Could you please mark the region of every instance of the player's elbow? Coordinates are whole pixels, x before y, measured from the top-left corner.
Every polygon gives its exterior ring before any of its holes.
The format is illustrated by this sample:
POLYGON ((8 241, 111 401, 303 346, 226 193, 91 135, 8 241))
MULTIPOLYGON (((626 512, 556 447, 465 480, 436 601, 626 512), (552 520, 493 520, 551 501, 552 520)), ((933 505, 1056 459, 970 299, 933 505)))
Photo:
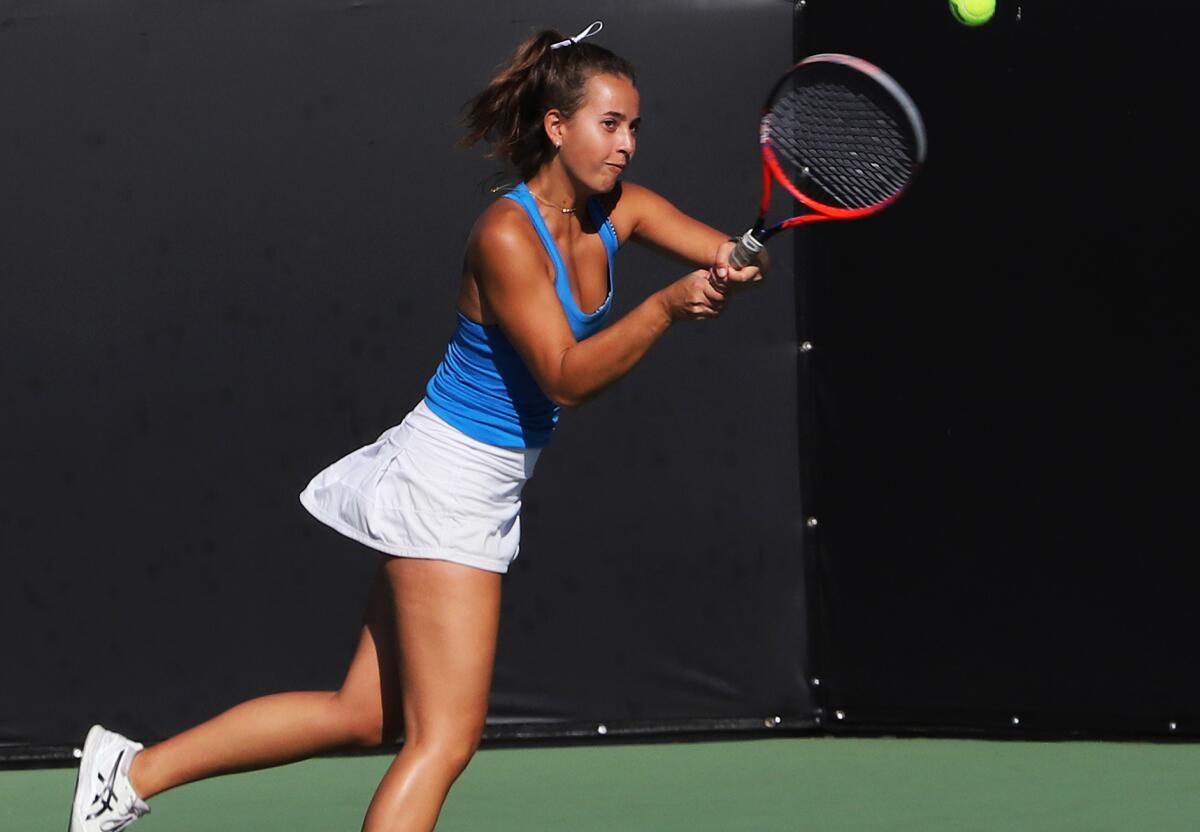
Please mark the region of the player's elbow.
POLYGON ((558 375, 552 382, 543 388, 552 402, 560 407, 573 408, 578 407, 590 400, 598 393, 599 389, 587 389, 591 386, 587 379, 564 372, 558 375))
POLYGON ((572 347, 566 347, 561 350, 558 355, 552 371, 547 373, 543 377, 543 390, 553 403, 558 406, 572 408, 582 403, 573 381, 572 370, 568 363, 568 356, 572 347))
POLYGON ((556 406, 567 408, 574 408, 581 405, 589 398, 560 388, 547 391, 547 395, 556 406))

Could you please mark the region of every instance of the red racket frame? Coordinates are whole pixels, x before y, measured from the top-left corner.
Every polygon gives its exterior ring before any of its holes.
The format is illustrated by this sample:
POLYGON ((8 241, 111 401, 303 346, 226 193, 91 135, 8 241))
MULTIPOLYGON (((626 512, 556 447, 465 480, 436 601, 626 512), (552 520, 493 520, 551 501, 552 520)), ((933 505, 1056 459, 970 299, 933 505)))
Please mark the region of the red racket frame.
MULTIPOLYGON (((792 67, 772 88, 760 124, 760 149, 762 154, 763 190, 756 229, 763 229, 762 235, 754 235, 762 242, 782 230, 808 222, 835 219, 853 219, 876 213, 896 201, 907 189, 912 179, 899 191, 879 203, 862 208, 848 209, 827 205, 801 192, 784 172, 783 167, 769 143, 769 131, 766 119, 770 112, 770 107, 780 86, 800 67, 810 63, 832 61, 850 66, 871 77, 891 92, 899 91, 904 99, 908 98, 899 85, 878 67, 862 59, 838 53, 823 53, 808 57, 792 67), (791 195, 814 212, 795 216, 764 230, 764 223, 771 199, 772 180, 778 181, 791 195)), ((918 116, 917 130, 923 158, 924 132, 918 116)))

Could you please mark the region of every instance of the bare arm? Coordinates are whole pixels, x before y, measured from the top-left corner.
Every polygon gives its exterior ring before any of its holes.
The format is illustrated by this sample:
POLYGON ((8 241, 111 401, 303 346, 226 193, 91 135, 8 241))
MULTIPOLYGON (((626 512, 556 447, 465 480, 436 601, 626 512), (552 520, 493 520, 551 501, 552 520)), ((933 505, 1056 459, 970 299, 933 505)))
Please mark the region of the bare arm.
POLYGON ((545 394, 557 404, 570 407, 582 404, 631 370, 675 320, 713 317, 720 313, 725 298, 708 283, 707 271, 695 271, 652 295, 615 323, 581 342, 575 340, 557 296, 537 239, 524 217, 512 213, 487 214, 473 230, 467 253, 478 284, 501 328, 520 355, 545 394))
POLYGON ((728 283, 743 284, 759 281, 768 264, 765 250, 760 257, 760 265, 734 271, 728 264, 728 258, 734 246, 728 235, 685 214, 664 198, 647 188, 628 182, 622 184, 620 206, 626 213, 632 238, 662 253, 694 266, 715 267, 722 282, 728 275, 728 283))
POLYGON ((622 186, 620 204, 628 213, 632 238, 652 248, 693 266, 712 266, 719 248, 730 236, 687 215, 657 193, 636 184, 625 182, 622 186))

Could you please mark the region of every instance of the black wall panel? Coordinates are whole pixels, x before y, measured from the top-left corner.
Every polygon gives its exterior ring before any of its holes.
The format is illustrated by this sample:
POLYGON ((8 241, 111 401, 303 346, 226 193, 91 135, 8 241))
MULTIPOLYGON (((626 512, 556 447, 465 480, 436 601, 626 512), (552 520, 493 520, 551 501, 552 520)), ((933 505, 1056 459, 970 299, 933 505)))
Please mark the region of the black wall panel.
POLYGON ((813 620, 825 715, 832 724, 1196 733, 1200 676, 1190 656, 1196 630, 1193 568, 1197 354, 1191 302, 1196 134, 1183 115, 1190 101, 1195 13, 1182 2, 1146 9, 1112 3, 1018 3, 1002 0, 991 23, 971 30, 953 21, 945 2, 847 4, 809 0, 798 26, 800 50, 852 52, 882 65, 908 89, 923 111, 930 136, 928 164, 911 192, 884 217, 816 228, 803 239, 810 268, 801 338, 815 343, 806 365, 815 433, 811 489, 820 603, 813 620))
MULTIPOLYGON (((598 17, 606 22, 599 40, 639 66, 645 128, 630 176, 732 234, 752 218, 758 187, 754 126, 764 85, 791 60, 791 3, 638 2, 482 4, 415 2, 80 3, 0 1, 0 280, 0 471, 1 742, 25 746, 76 742, 95 720, 147 741, 175 732, 251 696, 287 689, 330 689, 339 684, 355 642, 375 555, 312 521, 295 497, 314 472, 394 425, 418 401, 451 333, 462 243, 474 218, 491 198, 493 163, 455 147, 459 109, 530 30, 548 24, 573 34, 598 17)), ((738 300, 721 321, 677 328, 630 377, 588 407, 566 415, 527 492, 526 545, 506 580, 492 722, 608 720, 638 724, 809 718, 796 415, 792 263, 781 246, 770 286, 738 300)), ((629 249, 618 258, 618 312, 686 270, 653 254, 629 249)))

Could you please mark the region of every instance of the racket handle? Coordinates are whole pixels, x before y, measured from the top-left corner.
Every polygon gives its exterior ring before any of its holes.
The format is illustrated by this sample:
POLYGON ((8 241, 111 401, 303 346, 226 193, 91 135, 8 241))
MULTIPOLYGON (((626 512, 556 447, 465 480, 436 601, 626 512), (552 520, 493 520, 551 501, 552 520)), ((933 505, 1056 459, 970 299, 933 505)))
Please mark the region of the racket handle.
POLYGON ((746 266, 757 262, 759 252, 766 246, 754 236, 754 230, 750 229, 743 234, 729 258, 729 264, 736 269, 741 269, 746 266))

